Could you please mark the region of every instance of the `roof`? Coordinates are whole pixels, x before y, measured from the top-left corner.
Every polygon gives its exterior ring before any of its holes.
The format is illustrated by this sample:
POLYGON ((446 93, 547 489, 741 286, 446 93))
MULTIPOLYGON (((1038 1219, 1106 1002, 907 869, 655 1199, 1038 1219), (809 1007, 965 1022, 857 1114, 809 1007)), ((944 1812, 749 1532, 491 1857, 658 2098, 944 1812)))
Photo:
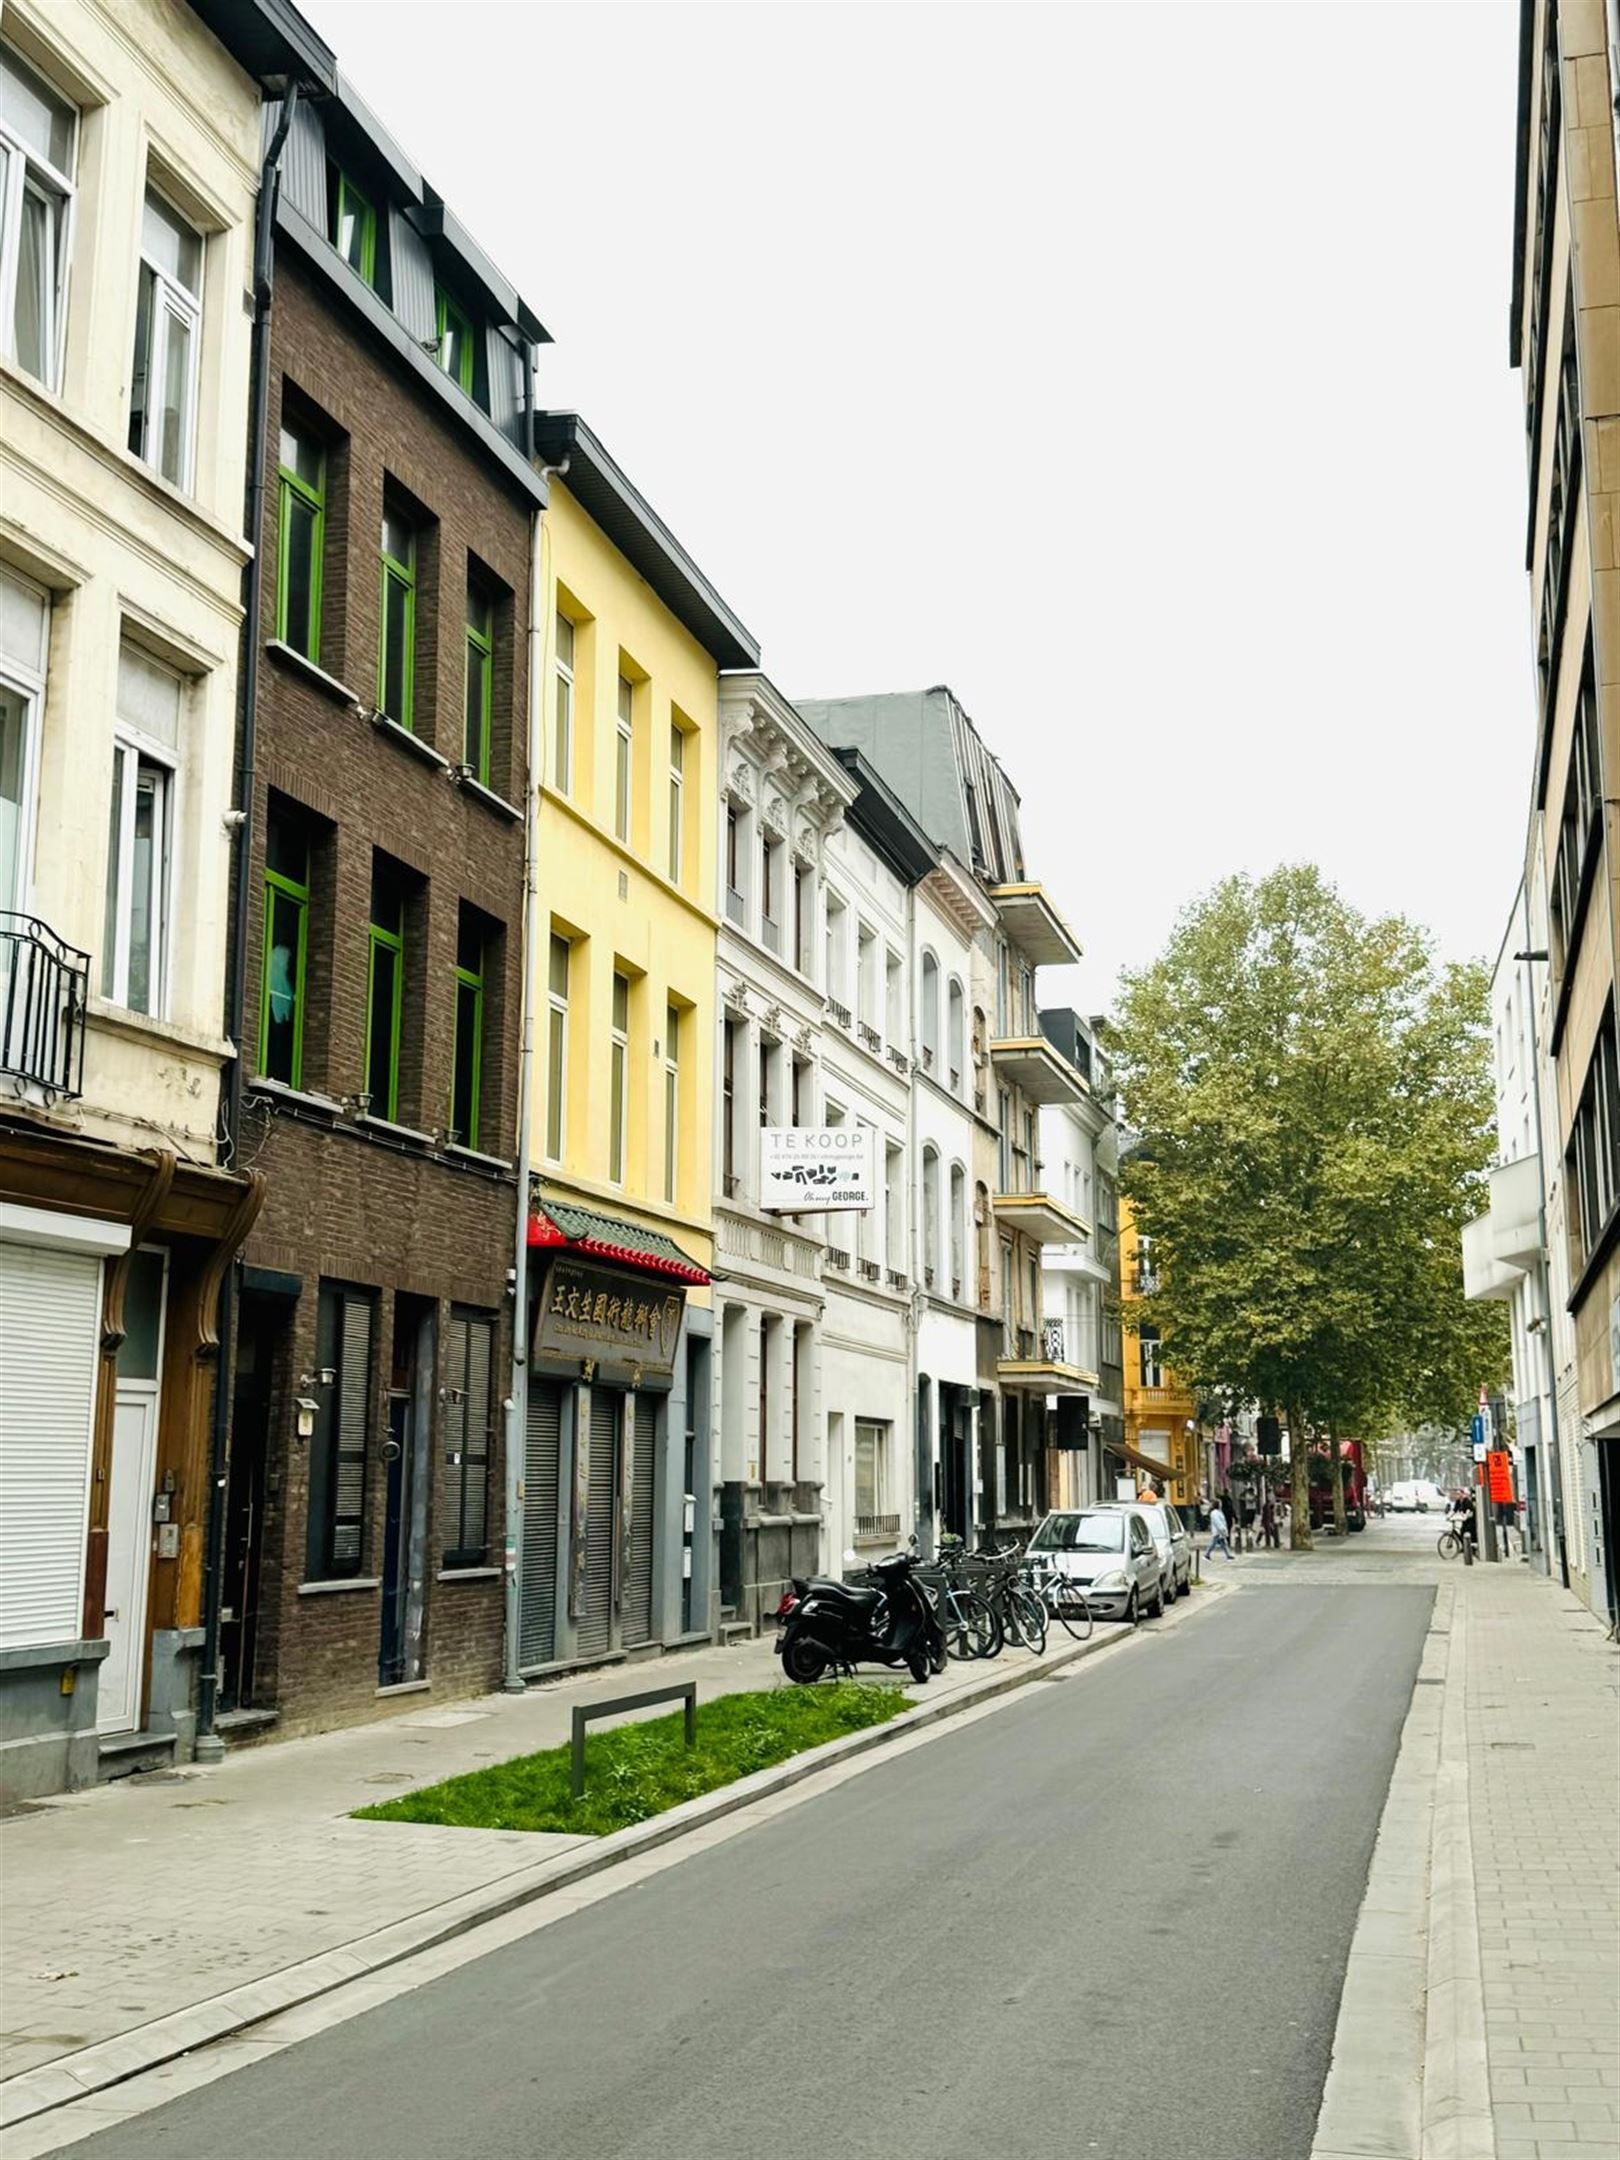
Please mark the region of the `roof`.
POLYGON ((571 412, 547 412, 536 415, 536 445, 545 462, 556 467, 567 460, 566 488, 676 618, 723 669, 757 668, 761 653, 758 642, 579 415, 571 412))
POLYGON ((690 1259, 670 1237, 614 1215, 548 1200, 531 1212, 528 1235, 530 1248, 563 1248, 694 1286, 707 1285, 709 1273, 690 1259))
POLYGON ((190 0, 195 12, 242 67, 262 83, 283 78, 314 84, 331 93, 337 86, 337 67, 334 52, 287 0, 190 0))
POLYGON ((899 877, 914 886, 938 864, 939 850, 862 751, 852 746, 833 744, 833 756, 858 783, 861 789, 848 813, 848 821, 871 844, 899 877))

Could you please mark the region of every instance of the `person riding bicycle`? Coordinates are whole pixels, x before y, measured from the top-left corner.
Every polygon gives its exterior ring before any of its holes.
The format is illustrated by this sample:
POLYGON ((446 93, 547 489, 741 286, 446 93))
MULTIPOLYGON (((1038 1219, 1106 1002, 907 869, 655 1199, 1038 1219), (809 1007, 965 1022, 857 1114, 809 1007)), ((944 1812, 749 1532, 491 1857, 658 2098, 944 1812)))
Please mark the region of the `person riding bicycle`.
POLYGON ((1477 1538, 1477 1526, 1473 1504, 1469 1495, 1462 1491, 1456 1491, 1449 1502, 1447 1513, 1448 1526, 1460 1538, 1473 1545, 1477 1538))

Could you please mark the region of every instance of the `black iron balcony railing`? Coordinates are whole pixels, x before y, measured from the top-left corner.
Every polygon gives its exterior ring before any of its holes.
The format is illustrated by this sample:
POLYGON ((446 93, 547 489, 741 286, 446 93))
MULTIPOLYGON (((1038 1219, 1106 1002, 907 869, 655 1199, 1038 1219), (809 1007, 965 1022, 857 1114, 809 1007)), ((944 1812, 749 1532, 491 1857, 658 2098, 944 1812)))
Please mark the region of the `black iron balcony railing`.
POLYGON ((1042 1354, 1047 1363, 1064 1363, 1065 1349, 1065 1329, 1062 1319, 1046 1319, 1042 1326, 1042 1354))
POLYGON ((68 945, 37 918, 0 910, 0 1076, 39 1089, 48 1102, 81 1097, 90 955, 68 945))

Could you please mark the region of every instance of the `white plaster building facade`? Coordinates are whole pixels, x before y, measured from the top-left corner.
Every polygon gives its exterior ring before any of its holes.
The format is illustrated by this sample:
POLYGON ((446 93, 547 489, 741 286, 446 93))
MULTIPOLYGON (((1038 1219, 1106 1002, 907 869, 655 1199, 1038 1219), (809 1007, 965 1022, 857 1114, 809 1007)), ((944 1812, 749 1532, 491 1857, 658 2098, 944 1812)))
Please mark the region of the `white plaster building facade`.
POLYGON ((1107 1391, 1119 1366, 1118 1242, 1112 1195, 1117 1176, 1118 1140, 1112 1109, 1112 1085, 1093 1025, 1067 1008, 1040 1012, 1042 1032, 1086 1084, 1080 1096, 1041 1107, 1040 1146, 1045 1186, 1083 1229, 1084 1235, 1048 1244, 1042 1250, 1045 1350, 1055 1361, 1098 1375, 1098 1388, 1090 1394, 1050 1395, 1047 1400, 1052 1456, 1049 1499, 1051 1505, 1075 1506, 1112 1497, 1112 1484, 1103 1475, 1101 1444, 1106 1420, 1122 1420, 1123 1400, 1107 1391))
POLYGON ((784 1216, 760 1209, 760 1134, 763 1127, 820 1123, 823 1097, 824 862, 858 789, 766 677, 752 673, 721 678, 720 834, 715 1146, 716 1428, 722 1609, 756 1624, 775 1607, 786 1580, 828 1564, 822 1541, 825 1434, 821 1413, 824 1215, 784 1216))

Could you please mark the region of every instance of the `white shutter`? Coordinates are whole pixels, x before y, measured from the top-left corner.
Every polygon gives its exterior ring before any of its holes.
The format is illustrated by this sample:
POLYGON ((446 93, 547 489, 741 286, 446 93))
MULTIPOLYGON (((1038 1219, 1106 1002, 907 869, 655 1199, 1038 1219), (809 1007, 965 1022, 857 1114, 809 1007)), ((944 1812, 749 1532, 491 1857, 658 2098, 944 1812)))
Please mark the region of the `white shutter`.
POLYGON ((81 1630, 102 1270, 100 1257, 0 1242, 0 1648, 26 1647, 79 1638, 81 1630))

